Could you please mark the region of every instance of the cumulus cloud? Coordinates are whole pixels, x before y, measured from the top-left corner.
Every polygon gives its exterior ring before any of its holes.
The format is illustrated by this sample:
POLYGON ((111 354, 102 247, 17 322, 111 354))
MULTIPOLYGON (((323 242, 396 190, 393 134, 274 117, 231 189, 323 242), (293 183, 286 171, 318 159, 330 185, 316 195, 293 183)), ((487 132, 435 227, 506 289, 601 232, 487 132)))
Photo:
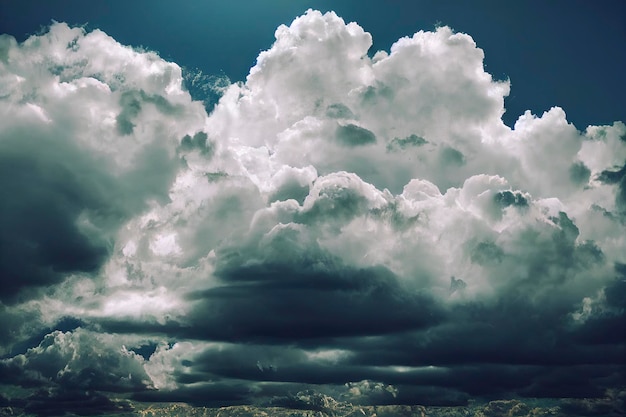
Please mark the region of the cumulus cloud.
MULTIPOLYGON (((0 109, 6 121, 0 129, 3 210, 0 240, 1 331, 7 334, 1 366, 12 383, 130 393, 143 400, 179 400, 217 404, 293 400, 293 393, 311 390, 360 403, 465 403, 470 397, 527 396, 592 396, 625 384, 623 322, 624 242, 626 127, 622 122, 578 130, 557 106, 540 116, 525 112, 511 130, 501 120, 510 82, 494 80, 483 68, 483 53, 469 36, 444 27, 400 39, 387 51, 368 55, 372 37, 355 23, 347 24, 333 13, 309 12, 278 28, 274 45, 260 54, 245 83, 217 84, 221 97, 210 113, 184 89, 181 69, 151 53, 122 46, 98 30, 89 33, 60 23, 20 44, 7 35, 0 39, 0 109), (81 321, 78 328, 52 331, 64 316, 81 321), (46 329, 47 334, 18 353, 20 345, 46 329)), ((192 93, 199 88, 200 76, 186 80, 192 93)))
POLYGON ((82 29, 55 23, 47 33, 17 44, 13 38, 3 34, 1 42, 2 55, 0 84, 3 98, 0 104, 4 121, 0 141, 3 212, 0 257, 3 302, 11 302, 24 298, 24 291, 58 282, 71 273, 96 274, 109 255, 118 228, 132 216, 142 211, 149 201, 167 202, 169 187, 180 162, 176 156, 176 149, 182 137, 202 127, 204 113, 181 88, 181 72, 178 66, 162 61, 156 54, 136 52, 119 44, 99 30, 86 34, 82 29))
POLYGON ((97 334, 79 328, 71 332, 56 331, 45 336, 39 345, 5 361, 1 365, 3 369, 3 382, 9 382, 9 378, 17 380, 23 384, 44 385, 52 381, 64 389, 87 390, 97 390, 121 392, 145 389, 150 385, 150 380, 143 368, 141 358, 123 345, 115 346, 119 342, 109 335, 97 334))

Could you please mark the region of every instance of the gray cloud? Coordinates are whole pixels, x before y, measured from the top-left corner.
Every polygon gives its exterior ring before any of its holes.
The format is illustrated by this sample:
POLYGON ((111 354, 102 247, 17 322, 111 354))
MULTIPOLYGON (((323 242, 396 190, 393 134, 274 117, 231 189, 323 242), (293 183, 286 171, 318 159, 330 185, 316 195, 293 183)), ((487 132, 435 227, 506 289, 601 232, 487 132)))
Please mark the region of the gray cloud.
POLYGON ((13 301, 23 287, 45 286, 61 281, 65 274, 73 272, 94 273, 105 260, 108 252, 106 235, 80 230, 79 217, 84 210, 99 212, 104 223, 109 223, 108 218, 117 210, 120 216, 126 215, 123 208, 110 205, 96 187, 109 185, 111 180, 101 173, 91 171, 91 177, 86 178, 80 174, 89 171, 88 164, 76 163, 69 165, 60 157, 73 159, 71 150, 63 151, 51 149, 45 143, 36 147, 35 139, 22 134, 18 143, 17 135, 13 136, 15 145, 11 146, 11 138, 2 140, 3 150, 0 164, 2 172, 2 230, 0 250, 0 275, 2 279, 1 300, 13 301))
POLYGON ((0 109, 9 116, 0 130, 0 277, 0 326, 3 382, 31 390, 30 408, 41 415, 50 403, 73 413, 86 403, 105 411, 125 407, 101 395, 129 395, 143 401, 184 401, 201 405, 288 404, 312 410, 329 397, 361 404, 465 404, 472 398, 598 396, 625 385, 624 292, 624 171, 626 126, 622 122, 576 130, 557 106, 539 117, 526 112, 511 130, 501 122, 509 81, 496 81, 483 69, 483 53, 470 37, 445 27, 400 39, 389 51, 367 56, 371 35, 331 13, 309 12, 276 31, 276 43, 261 54, 245 83, 232 84, 187 72, 151 53, 125 48, 100 31, 89 32, 59 24, 21 44, 5 36, 0 75, 0 109), (73 403, 67 396, 88 390, 73 403))
POLYGON ((370 131, 368 130, 353 124, 344 125, 339 125, 336 131, 336 135, 338 142, 345 146, 361 146, 376 143, 376 136, 370 131))
POLYGON ((243 267, 231 267, 218 273, 228 284, 207 291, 202 294, 202 302, 190 316, 198 328, 204 329, 206 337, 232 340, 247 339, 263 341, 284 340, 292 343, 302 339, 362 335, 381 335, 431 325, 441 319, 441 312, 428 297, 406 293, 391 272, 383 268, 355 269, 300 262, 294 265, 274 265, 266 263, 257 266, 243 267), (227 321, 229 326, 222 326, 227 321))

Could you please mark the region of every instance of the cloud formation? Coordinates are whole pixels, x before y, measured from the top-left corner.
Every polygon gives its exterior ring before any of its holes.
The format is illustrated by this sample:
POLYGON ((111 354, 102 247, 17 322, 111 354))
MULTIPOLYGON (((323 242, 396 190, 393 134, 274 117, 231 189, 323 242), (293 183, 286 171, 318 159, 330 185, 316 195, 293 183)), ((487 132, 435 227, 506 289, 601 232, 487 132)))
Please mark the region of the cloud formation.
POLYGON ((211 404, 279 403, 309 389, 358 403, 459 404, 471 398, 593 396, 626 384, 624 324, 626 176, 626 126, 621 122, 578 130, 557 106, 539 117, 526 112, 510 130, 501 120, 510 83, 495 80, 483 69, 483 53, 469 36, 442 27, 398 40, 389 51, 368 55, 372 37, 355 23, 347 24, 333 13, 309 12, 277 30, 274 46, 261 53, 245 82, 218 86, 223 95, 210 113, 184 89, 181 68, 151 53, 122 46, 99 30, 89 32, 60 23, 20 44, 5 34, 0 40, 0 148, 1 221, 0 248, 2 363, 3 383, 54 388, 60 397, 75 390, 131 394, 143 400, 181 400, 211 404))

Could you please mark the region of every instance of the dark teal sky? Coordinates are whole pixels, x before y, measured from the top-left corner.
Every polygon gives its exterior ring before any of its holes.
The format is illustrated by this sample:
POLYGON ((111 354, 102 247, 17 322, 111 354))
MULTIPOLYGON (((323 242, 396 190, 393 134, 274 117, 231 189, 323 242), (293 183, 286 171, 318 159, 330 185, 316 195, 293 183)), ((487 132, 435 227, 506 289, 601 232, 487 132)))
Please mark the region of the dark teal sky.
POLYGON ((626 120, 626 107, 623 103, 626 92, 626 3, 618 0, 590 1, 579 0, 481 1, 446 0, 386 1, 272 0, 193 1, 175 2, 158 0, 112 1, 91 1, 69 0, 50 2, 32 0, 0 1, 0 32, 11 34, 21 41, 53 20, 102 29, 123 44, 146 47, 159 52, 161 56, 182 66, 199 69, 208 74, 224 73, 233 80, 243 80, 259 52, 271 46, 275 29, 281 23, 288 24, 307 9, 334 10, 347 21, 355 21, 373 35, 374 43, 371 53, 378 49, 388 49, 394 41, 422 29, 430 30, 437 24, 449 25, 457 31, 470 34, 485 52, 485 67, 496 79, 511 78, 511 93, 506 102, 505 122, 510 125, 527 109, 539 114, 555 105, 563 107, 571 121, 581 130, 590 124, 607 124, 617 120, 626 120))

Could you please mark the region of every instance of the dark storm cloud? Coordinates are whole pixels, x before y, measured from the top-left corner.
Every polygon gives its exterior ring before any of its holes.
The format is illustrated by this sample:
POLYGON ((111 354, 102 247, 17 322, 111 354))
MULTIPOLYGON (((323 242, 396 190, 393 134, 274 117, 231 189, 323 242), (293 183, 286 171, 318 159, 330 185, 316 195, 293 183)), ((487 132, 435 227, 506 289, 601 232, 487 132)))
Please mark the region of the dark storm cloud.
POLYGON ((622 264, 616 264, 616 277, 614 281, 609 283, 602 291, 605 304, 603 311, 597 313, 590 318, 575 331, 574 336, 578 342, 587 345, 596 346, 599 348, 604 345, 616 345, 621 346, 623 354, 626 355, 626 332, 622 331, 623 327, 626 322, 626 289, 626 267, 622 264))
MULTIPOLYGON (((271 241, 257 242, 220 252, 214 276, 218 278, 217 285, 210 289, 189 294, 192 310, 187 316, 191 332, 197 332, 197 337, 222 340, 253 340, 276 343, 296 343, 300 340, 387 334, 433 326, 444 318, 443 310, 427 293, 408 289, 393 272, 383 266, 358 268, 346 264, 329 252, 321 249, 314 240, 302 240, 307 234, 297 229, 286 228, 275 233, 271 241)), ((330 215, 336 220, 345 221, 367 210, 367 200, 358 189, 336 189, 329 186, 320 192, 320 197, 302 219, 307 222, 325 222, 330 215)))
POLYGON ((325 339, 338 336, 379 335, 430 326, 442 320, 442 311, 428 296, 406 292, 391 272, 383 268, 356 269, 339 265, 317 265, 313 262, 287 265, 264 263, 245 267, 238 265, 240 259, 233 259, 218 273, 224 284, 203 292, 190 295, 192 310, 187 317, 187 325, 179 330, 186 336, 214 340, 251 340, 274 343, 295 343, 309 339, 325 339))
MULTIPOLYGON (((545 310, 538 314, 527 313, 532 304, 526 302, 512 301, 508 303, 502 302, 490 308, 470 304, 452 313, 458 318, 454 322, 428 332, 429 342, 424 343, 419 339, 427 335, 418 334, 413 337, 397 341, 408 344, 406 350, 400 348, 400 352, 414 352, 416 356, 401 356, 401 362, 407 365, 453 365, 465 363, 484 363, 541 366, 563 366, 581 364, 615 365, 620 363, 625 346, 617 344, 605 344, 594 346, 576 343, 575 332, 567 331, 568 324, 562 312, 545 310)), ((394 358, 391 349, 388 361, 392 363, 400 358, 394 358)), ((375 360, 375 352, 368 360, 375 360)), ((384 355, 378 359, 383 361, 384 355)))
POLYGON ((167 168, 158 175, 148 175, 143 167, 155 163, 168 166, 167 156, 157 149, 147 152, 144 161, 139 160, 136 168, 120 180, 106 171, 106 166, 71 144, 49 142, 61 131, 13 131, 0 140, 0 197, 3 203, 0 209, 0 275, 2 282, 0 300, 13 303, 21 297, 32 298, 32 290, 59 282, 70 273, 93 274, 99 270, 111 250, 111 238, 122 222, 144 205, 144 198, 155 197, 162 198, 164 185, 170 180, 171 172, 167 168), (137 192, 136 185, 139 181, 143 183, 141 193, 137 192))
POLYGON ((526 112, 512 130, 501 122, 509 81, 496 81, 484 71, 483 54, 470 37, 445 27, 400 39, 389 51, 367 55, 372 36, 334 15, 311 11, 276 31, 276 43, 261 55, 246 82, 234 84, 186 72, 153 54, 123 47, 99 31, 89 33, 57 23, 46 33, 20 45, 10 38, 0 39, 6 51, 0 69, 0 109, 10 115, 0 130, 0 269, 2 280, 0 320, 4 359, 0 360, 1 382, 43 390, 28 400, 30 409, 78 412, 85 403, 102 410, 115 408, 102 393, 150 401, 184 401, 202 405, 285 404, 316 411, 330 397, 360 404, 466 404, 472 398, 571 396, 595 396, 625 384, 624 294, 624 158, 623 123, 577 130, 557 107, 538 117, 526 112))
MULTIPOLYGON (((78 217, 85 210, 99 211, 106 217, 106 212, 114 210, 89 183, 91 179, 80 174, 87 174, 86 166, 70 165, 62 159, 47 158, 45 154, 8 149, 6 138, 1 142, 2 150, 0 157, 0 198, 3 202, 0 212, 0 275, 2 282, 1 301, 13 301, 21 289, 53 284, 62 280, 65 274, 73 272, 95 273, 105 259, 108 251, 106 241, 99 236, 89 236, 78 227, 78 217)), ((21 136, 21 143, 34 142, 30 138, 21 136)), ((54 152, 50 149, 43 149, 39 149, 44 152, 54 152)), ((68 153, 65 157, 72 158, 68 153)))
POLYGON ((401 366, 409 367, 401 373, 390 373, 380 380, 399 386, 408 384, 439 386, 457 390, 468 395, 495 398, 512 394, 538 397, 597 396, 612 386, 620 386, 626 383, 626 374, 622 366, 626 352, 626 345, 622 336, 623 315, 591 320, 581 327, 572 328, 567 316, 568 307, 548 306, 539 311, 531 300, 511 296, 493 305, 471 303, 454 308, 448 315, 454 318, 427 330, 409 334, 395 335, 374 341, 357 339, 340 343, 336 347, 352 351, 354 355, 347 362, 354 366, 376 365, 380 367, 401 366), (411 371, 411 367, 430 367, 439 368, 430 372, 411 371), (595 329, 597 333, 580 337, 591 329, 595 329))
MULTIPOLYGON (((195 306, 184 324, 144 327, 144 331, 211 340, 225 340, 235 344, 204 352, 183 366, 188 370, 176 376, 180 384, 191 384, 214 378, 229 380, 270 381, 289 384, 340 385, 348 381, 371 379, 400 387, 403 394, 397 401, 419 401, 426 404, 461 404, 471 397, 495 398, 512 395, 541 396, 597 396, 610 386, 624 384, 626 376, 619 368, 626 351, 618 329, 623 315, 593 319, 581 326, 572 326, 569 314, 573 306, 566 300, 553 300, 553 294, 536 292, 539 284, 523 283, 517 290, 504 293, 497 301, 484 303, 467 302, 450 309, 427 297, 408 292, 400 286, 395 276, 383 268, 355 270, 336 264, 332 267, 314 262, 286 265, 262 263, 244 268, 241 261, 255 256, 229 256, 217 273, 221 280, 221 286, 192 296, 195 306), (348 352, 333 361, 322 363, 311 360, 301 349, 322 349, 348 352), (596 334, 583 337, 588 328, 614 335, 614 339, 604 340, 596 334), (598 330, 597 321, 604 323, 606 328, 598 330), (236 345, 241 340, 247 340, 247 345, 236 345), (588 340, 598 340, 597 344, 589 345, 588 340)), ((571 252, 572 240, 557 232, 552 241, 536 248, 550 260, 552 251, 571 252)), ((609 306, 620 308, 620 280, 605 289, 609 306)), ((123 323, 112 327, 107 330, 125 332, 123 323)), ((143 326, 138 323, 125 331, 141 331, 143 326)), ((569 231, 576 233, 572 224, 569 231)))

